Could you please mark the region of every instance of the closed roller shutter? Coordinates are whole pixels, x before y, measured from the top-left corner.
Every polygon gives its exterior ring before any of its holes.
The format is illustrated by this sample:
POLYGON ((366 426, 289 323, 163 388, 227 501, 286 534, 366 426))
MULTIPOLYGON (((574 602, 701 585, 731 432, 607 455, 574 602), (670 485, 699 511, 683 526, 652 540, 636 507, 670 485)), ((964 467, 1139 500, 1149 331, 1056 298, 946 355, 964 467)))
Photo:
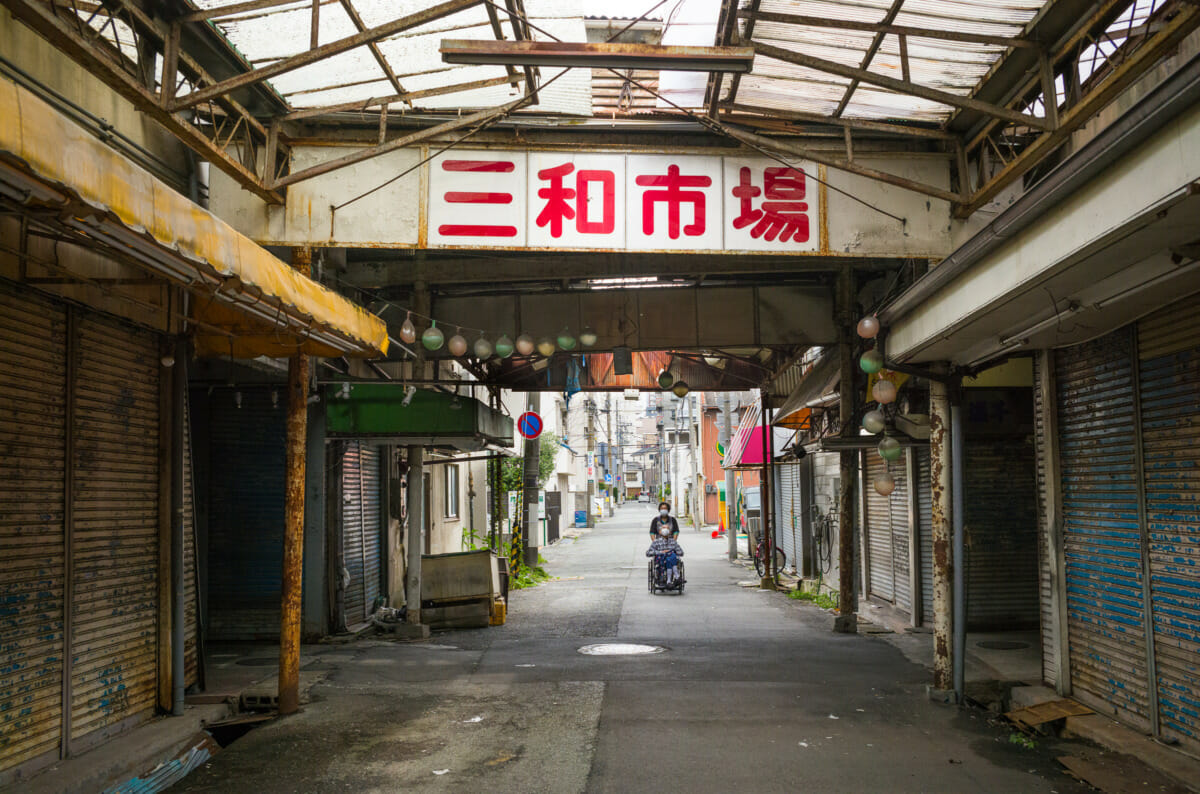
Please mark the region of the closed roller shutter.
POLYGON ((284 529, 285 418, 280 397, 272 398, 273 389, 249 388, 241 389, 218 389, 209 396, 209 470, 208 617, 207 636, 214 640, 276 640, 279 635, 283 533, 284 529))
POLYGON ((1037 554, 1037 517, 1033 448, 1024 438, 987 440, 967 437, 965 451, 965 523, 967 551, 968 630, 1035 629, 1039 623, 1039 600, 1037 554))
POLYGON ((184 400, 184 451, 183 455, 184 511, 184 565, 185 589, 185 686, 190 686, 199 682, 199 667, 198 650, 199 646, 198 591, 197 581, 195 507, 189 397, 185 389, 184 400))
POLYGON ((64 523, 65 514, 66 338, 66 311, 59 305, 15 290, 0 281, 0 560, 0 718, 0 782, 5 771, 47 755, 49 760, 57 759, 62 727, 62 702, 65 552, 64 523))
POLYGON ((1042 652, 1042 674, 1044 682, 1055 683, 1058 679, 1057 641, 1055 641, 1053 604, 1050 562, 1053 551, 1050 547, 1050 527, 1047 521, 1049 505, 1046 462, 1051 452, 1048 446, 1047 400, 1040 387, 1047 363, 1047 354, 1043 352, 1035 356, 1033 361, 1035 466, 1038 521, 1038 559, 1040 632, 1042 652))
POLYGON ((891 519, 895 584, 895 602, 898 608, 911 613, 912 605, 909 550, 909 489, 906 456, 910 453, 906 450, 900 459, 892 463, 891 470, 896 486, 892 494, 888 497, 891 519))
POLYGON ((871 485, 875 478, 887 471, 887 463, 873 451, 867 451, 866 456, 866 481, 862 484, 866 495, 866 521, 869 562, 868 574, 869 578, 867 591, 869 595, 891 602, 895 600, 895 576, 891 519, 891 509, 889 497, 880 495, 871 485))
POLYGON ((78 324, 73 432, 73 567, 71 708, 73 741, 130 720, 146 720, 154 714, 157 694, 157 650, 159 523, 159 372, 158 337, 94 315, 81 315, 78 324))
POLYGON ((929 447, 916 447, 917 495, 917 531, 919 540, 920 588, 922 602, 921 615, 921 625, 932 625, 934 616, 933 591, 934 572, 933 557, 931 462, 931 453, 929 447))
POLYGON ((1067 600, 1070 673, 1074 695, 1107 712, 1144 726, 1148 721, 1147 681, 1135 446, 1131 337, 1126 329, 1082 345, 1055 352, 1061 477, 1062 522, 1067 600))
POLYGON ((361 472, 361 450, 359 442, 346 442, 342 457, 342 553, 346 585, 344 597, 345 623, 349 628, 360 624, 365 620, 364 564, 362 479, 361 472))
POLYGON ((365 619, 369 618, 381 593, 383 545, 383 518, 381 502, 382 488, 381 453, 380 448, 363 445, 361 452, 363 521, 364 587, 365 619))
POLYGON ((1190 753, 1200 752, 1200 300, 1194 297, 1171 306, 1138 324, 1138 345, 1140 396, 1154 650, 1160 729, 1165 736, 1179 741, 1190 753))
POLYGON ((798 571, 801 569, 799 557, 800 538, 802 531, 801 480, 799 464, 784 464, 777 467, 779 474, 782 497, 778 525, 778 542, 786 557, 788 567, 798 571))

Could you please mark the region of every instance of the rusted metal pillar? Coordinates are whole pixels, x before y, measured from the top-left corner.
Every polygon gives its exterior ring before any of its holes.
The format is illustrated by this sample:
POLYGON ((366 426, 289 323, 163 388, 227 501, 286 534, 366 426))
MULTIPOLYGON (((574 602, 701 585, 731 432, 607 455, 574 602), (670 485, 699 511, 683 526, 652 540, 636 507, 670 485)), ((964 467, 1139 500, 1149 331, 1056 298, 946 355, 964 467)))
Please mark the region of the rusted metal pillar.
POLYGON ((760 400, 762 408, 761 420, 762 434, 761 454, 763 462, 760 489, 760 530, 762 534, 761 540, 765 551, 770 551, 765 564, 766 574, 759 583, 761 588, 776 590, 776 577, 778 572, 775 567, 774 540, 773 526, 772 456, 770 413, 770 392, 765 386, 761 391, 760 400))
MULTIPOLYGON (((408 516, 406 588, 406 623, 415 625, 421 623, 422 558, 424 547, 425 518, 428 506, 425 502, 424 471, 424 447, 410 444, 407 448, 407 459, 409 465, 407 498, 408 516)), ((414 283, 413 296, 413 308, 422 318, 430 314, 430 294, 424 281, 414 283)), ((423 380, 429 377, 424 357, 424 347, 419 343, 413 346, 415 357, 411 367, 413 380, 423 380)))
MULTIPOLYGON (((278 707, 281 716, 298 711, 302 586, 303 540, 304 529, 307 422, 307 396, 309 376, 309 357, 299 352, 290 358, 288 369, 288 391, 285 452, 285 518, 281 591, 280 654, 278 680, 278 707)), ((292 248, 292 266, 306 276, 311 275, 311 249, 307 247, 292 248)))
POLYGON ((931 526, 933 553, 933 617, 934 639, 934 678, 930 694, 933 699, 949 703, 953 698, 953 686, 951 648, 952 638, 951 596, 952 574, 950 538, 950 523, 952 506, 951 479, 950 409, 947 384, 930 380, 930 440, 932 503, 931 526))
MULTIPOLYGON (((855 585, 856 554, 854 532, 855 452, 843 449, 840 453, 839 493, 839 609, 834 625, 834 631, 840 633, 857 633, 857 591, 855 585)), ((850 329, 854 321, 854 287, 852 270, 845 268, 837 275, 835 321, 838 335, 839 355, 839 416, 842 438, 853 438, 857 433, 854 410, 855 367, 853 342, 850 329)))

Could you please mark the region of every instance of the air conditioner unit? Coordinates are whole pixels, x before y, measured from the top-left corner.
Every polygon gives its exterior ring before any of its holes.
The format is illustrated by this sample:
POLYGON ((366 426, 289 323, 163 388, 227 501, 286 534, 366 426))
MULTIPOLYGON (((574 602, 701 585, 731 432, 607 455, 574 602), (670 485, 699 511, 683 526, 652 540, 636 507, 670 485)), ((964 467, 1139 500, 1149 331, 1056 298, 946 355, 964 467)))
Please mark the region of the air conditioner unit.
POLYGON ((705 485, 705 494, 712 494, 717 492, 717 487, 713 484, 709 483, 705 485))

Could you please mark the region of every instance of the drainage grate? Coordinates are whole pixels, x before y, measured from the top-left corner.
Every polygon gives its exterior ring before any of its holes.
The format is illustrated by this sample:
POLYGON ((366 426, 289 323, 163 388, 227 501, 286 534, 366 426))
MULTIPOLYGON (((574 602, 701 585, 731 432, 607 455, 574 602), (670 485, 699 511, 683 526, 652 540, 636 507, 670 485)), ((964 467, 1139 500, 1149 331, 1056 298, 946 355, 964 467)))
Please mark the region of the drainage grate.
POLYGON ((976 643, 977 647, 990 650, 1015 650, 1026 649, 1030 647, 1029 643, 1017 641, 991 640, 984 640, 976 643))
POLYGON ((638 644, 622 643, 606 643, 584 646, 578 649, 579 653, 587 655, 613 656, 620 655, 644 655, 661 653, 667 651, 665 647, 638 644))

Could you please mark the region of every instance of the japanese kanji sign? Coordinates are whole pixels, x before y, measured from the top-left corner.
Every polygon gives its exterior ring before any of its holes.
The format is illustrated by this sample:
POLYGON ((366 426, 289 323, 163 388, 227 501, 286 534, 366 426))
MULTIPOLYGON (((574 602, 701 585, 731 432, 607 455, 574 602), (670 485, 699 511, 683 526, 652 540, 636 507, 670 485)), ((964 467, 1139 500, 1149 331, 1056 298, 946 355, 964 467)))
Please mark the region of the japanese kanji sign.
POLYGON ((430 162, 428 240, 429 246, 475 246, 531 248, 596 248, 614 250, 731 250, 797 252, 820 250, 816 169, 808 162, 789 167, 768 159, 675 155, 603 154, 539 151, 520 152, 454 150, 430 162))

